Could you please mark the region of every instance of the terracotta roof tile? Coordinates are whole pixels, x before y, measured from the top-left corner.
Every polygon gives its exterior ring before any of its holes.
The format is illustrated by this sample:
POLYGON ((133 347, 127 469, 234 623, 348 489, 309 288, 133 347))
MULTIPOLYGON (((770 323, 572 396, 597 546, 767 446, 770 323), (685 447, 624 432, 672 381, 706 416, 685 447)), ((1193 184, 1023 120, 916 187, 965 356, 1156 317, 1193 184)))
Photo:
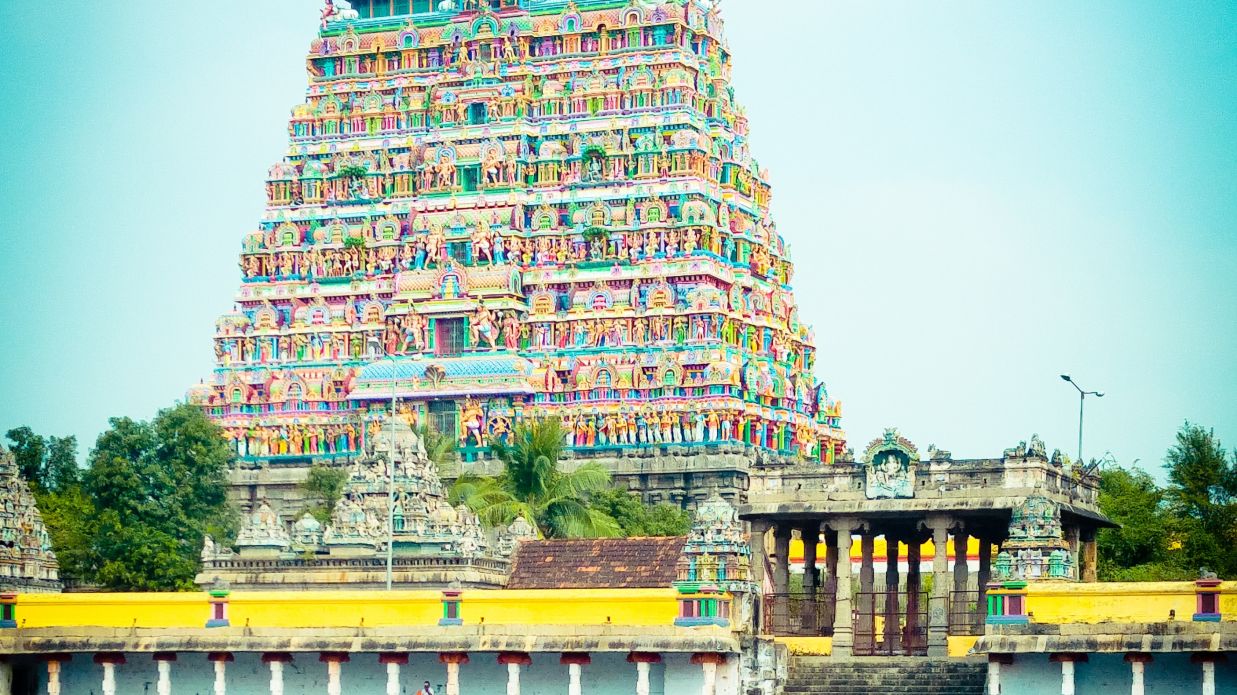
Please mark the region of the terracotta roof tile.
POLYGON ((676 579, 676 565, 685 543, 685 537, 661 538, 530 540, 521 542, 516 552, 508 588, 515 589, 605 588, 669 588, 676 579))

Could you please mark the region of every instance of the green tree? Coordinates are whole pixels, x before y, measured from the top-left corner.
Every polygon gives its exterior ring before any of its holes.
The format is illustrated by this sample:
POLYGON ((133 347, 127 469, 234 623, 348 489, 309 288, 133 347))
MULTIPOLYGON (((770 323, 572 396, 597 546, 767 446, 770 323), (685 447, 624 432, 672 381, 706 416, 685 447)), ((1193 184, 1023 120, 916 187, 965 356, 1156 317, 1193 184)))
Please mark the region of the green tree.
POLYGON ((308 511, 325 527, 330 522, 332 514, 337 504, 343 495, 345 485, 348 479, 348 472, 343 469, 331 467, 317 462, 312 466, 302 487, 312 505, 308 511))
POLYGON ((416 432, 423 442, 428 459, 436 465, 441 473, 445 464, 449 462, 455 457, 457 446, 453 438, 442 433, 428 424, 418 426, 416 432))
POLYGON ((110 429, 100 436, 90 457, 90 466, 82 485, 96 512, 85 522, 94 535, 91 546, 96 573, 92 580, 113 590, 191 590, 205 534, 227 540, 235 533, 236 515, 226 498, 226 471, 232 455, 219 430, 198 407, 186 404, 160 411, 152 422, 139 422, 126 418, 112 418, 110 429))
POLYGON ((662 536, 678 536, 685 535, 690 531, 692 518, 689 512, 668 504, 646 505, 637 496, 625 491, 611 488, 592 495, 591 503, 594 508, 603 511, 617 522, 623 537, 662 536))
POLYGON ((34 433, 32 429, 26 426, 22 426, 9 430, 5 435, 11 444, 10 449, 23 479, 33 487, 41 487, 43 466, 46 453, 46 442, 43 437, 34 433))
POLYGON ((78 465, 78 453, 77 438, 71 435, 66 437, 51 437, 47 439, 47 452, 42 475, 42 487, 48 490, 55 491, 65 490, 78 484, 81 478, 81 470, 78 465))
POLYGON ((1145 471, 1119 468, 1104 470, 1100 479, 1099 505, 1107 517, 1120 524, 1120 528, 1101 530, 1098 536, 1099 576, 1102 581, 1140 581, 1189 579, 1189 572, 1177 565, 1171 551, 1176 523, 1167 508, 1165 493, 1145 471))
POLYGON ((1176 444, 1168 451, 1165 464, 1170 482, 1165 496, 1180 528, 1182 560, 1188 569, 1196 571, 1202 567, 1207 567, 1228 578, 1237 577, 1237 555, 1232 549, 1237 546, 1237 457, 1230 461, 1226 452, 1212 430, 1186 422, 1178 432, 1176 444))
POLYGON ((519 425, 514 430, 508 444, 494 443, 491 448, 504 465, 504 472, 496 477, 461 476, 451 490, 451 504, 465 503, 487 524, 493 526, 509 525, 519 515, 536 526, 541 536, 560 538, 583 537, 613 537, 621 534, 618 523, 602 510, 590 505, 592 496, 609 489, 610 475, 602 465, 589 462, 567 473, 558 466, 564 435, 559 419, 549 419, 519 425))

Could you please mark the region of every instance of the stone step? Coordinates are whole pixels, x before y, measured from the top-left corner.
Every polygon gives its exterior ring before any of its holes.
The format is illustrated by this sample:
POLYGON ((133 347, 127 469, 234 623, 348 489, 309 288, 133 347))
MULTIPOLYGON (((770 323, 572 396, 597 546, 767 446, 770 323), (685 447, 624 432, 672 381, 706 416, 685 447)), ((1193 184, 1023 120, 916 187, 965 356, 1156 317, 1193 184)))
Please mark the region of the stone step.
POLYGON ((984 662, 903 657, 873 658, 834 661, 826 657, 792 657, 789 667, 788 678, 784 691, 785 695, 852 695, 858 693, 877 693, 881 695, 984 695, 987 666, 984 662))

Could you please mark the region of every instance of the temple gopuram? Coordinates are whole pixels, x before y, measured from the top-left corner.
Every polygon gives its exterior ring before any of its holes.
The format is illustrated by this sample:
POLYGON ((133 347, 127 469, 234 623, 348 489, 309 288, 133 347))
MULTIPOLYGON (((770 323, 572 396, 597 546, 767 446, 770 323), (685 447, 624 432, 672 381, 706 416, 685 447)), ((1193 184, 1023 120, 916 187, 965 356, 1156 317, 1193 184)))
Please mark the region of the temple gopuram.
POLYGON ((349 464, 392 410, 457 439, 462 464, 485 473, 490 443, 529 417, 560 417, 567 427, 569 457, 601 459, 621 485, 653 501, 693 508, 717 488, 727 500, 741 501, 756 462, 807 459, 829 464, 845 452, 839 406, 814 377, 817 355, 813 332, 800 320, 786 245, 770 214, 769 177, 751 155, 747 120, 730 86, 731 60, 716 2, 504 0, 435 3, 364 1, 349 9, 328 3, 305 64, 310 78, 305 102, 293 109, 286 155, 269 170, 266 213, 240 244, 242 281, 234 310, 217 321, 215 374, 189 393, 226 431, 241 464, 234 478, 242 504, 299 505, 295 484, 314 461, 349 464))
MULTIPOLYGON (((62 590, 59 574, 59 567, 34 497, 20 474, 13 454, 0 446, 0 594, 11 592, 32 593, 54 593, 62 590)), ((0 627, 4 627, 5 617, 0 613, 0 627)))

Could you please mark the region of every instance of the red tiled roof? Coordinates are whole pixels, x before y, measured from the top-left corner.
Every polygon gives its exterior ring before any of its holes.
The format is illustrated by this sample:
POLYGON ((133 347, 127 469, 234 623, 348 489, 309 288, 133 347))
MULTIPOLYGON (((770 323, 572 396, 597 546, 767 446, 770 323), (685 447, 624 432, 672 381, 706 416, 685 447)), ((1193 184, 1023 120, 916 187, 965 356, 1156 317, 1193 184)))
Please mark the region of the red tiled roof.
POLYGON ((655 538, 654 537, 619 539, 566 539, 521 541, 515 554, 512 572, 508 585, 510 589, 606 588, 669 588, 676 579, 676 565, 685 544, 685 537, 655 538))

